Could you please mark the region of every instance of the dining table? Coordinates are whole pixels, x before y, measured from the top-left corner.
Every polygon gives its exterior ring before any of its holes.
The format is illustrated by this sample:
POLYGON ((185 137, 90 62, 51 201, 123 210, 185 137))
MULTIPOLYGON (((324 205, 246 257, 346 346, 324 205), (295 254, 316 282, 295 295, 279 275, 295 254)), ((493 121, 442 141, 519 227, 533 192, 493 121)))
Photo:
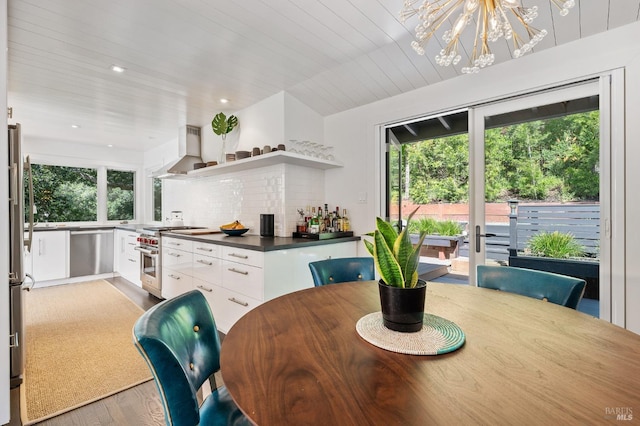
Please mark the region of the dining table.
MULTIPOLYGON (((367 339, 356 327, 360 320, 381 310, 377 280, 327 285, 296 291, 263 303, 240 318, 224 338, 221 350, 221 374, 225 385, 236 404, 252 422, 258 425, 419 425, 479 424, 492 425, 608 424, 640 419, 640 335, 608 322, 563 306, 515 294, 467 285, 428 282, 424 313, 448 321, 461 332, 464 340, 440 354, 409 354, 402 348, 383 348, 367 339)), ((415 338, 411 333, 392 332, 399 340, 415 338)))

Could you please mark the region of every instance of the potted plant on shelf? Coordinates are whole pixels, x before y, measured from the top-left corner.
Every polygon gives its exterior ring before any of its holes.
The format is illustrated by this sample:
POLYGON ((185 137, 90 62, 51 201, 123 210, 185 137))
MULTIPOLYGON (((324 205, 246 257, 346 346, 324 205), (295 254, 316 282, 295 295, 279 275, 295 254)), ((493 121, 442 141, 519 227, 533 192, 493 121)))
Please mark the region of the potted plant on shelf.
POLYGON ((218 162, 220 164, 224 163, 226 159, 225 155, 225 151, 226 135, 234 129, 238 124, 238 119, 233 114, 228 117, 223 113, 221 112, 215 115, 211 123, 213 132, 217 135, 221 136, 222 140, 222 145, 218 162))
MULTIPOLYGON (((419 279, 417 270, 419 262, 420 248, 426 233, 421 234, 419 242, 415 247, 411 242, 407 228, 398 233, 391 224, 377 216, 376 221, 376 230, 367 234, 374 241, 364 240, 365 246, 374 259, 376 268, 381 278, 378 282, 384 326, 392 330, 404 332, 417 332, 422 328, 424 315, 424 307, 426 292, 426 282, 419 279)), ((409 216, 408 222, 415 213, 415 209, 409 216)))

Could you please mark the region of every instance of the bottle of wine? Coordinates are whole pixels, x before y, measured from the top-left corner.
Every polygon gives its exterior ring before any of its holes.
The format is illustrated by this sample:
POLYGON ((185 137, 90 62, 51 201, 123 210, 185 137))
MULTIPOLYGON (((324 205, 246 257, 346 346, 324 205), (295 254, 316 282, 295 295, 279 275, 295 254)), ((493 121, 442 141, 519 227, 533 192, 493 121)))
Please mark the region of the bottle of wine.
POLYGON ((342 227, 342 231, 346 232, 351 230, 350 223, 349 219, 347 215, 347 210, 343 208, 342 223, 343 223, 342 227))
POLYGON ((324 219, 324 232, 330 232, 331 224, 331 220, 329 214, 328 208, 328 204, 325 203, 324 206, 323 221, 324 219))

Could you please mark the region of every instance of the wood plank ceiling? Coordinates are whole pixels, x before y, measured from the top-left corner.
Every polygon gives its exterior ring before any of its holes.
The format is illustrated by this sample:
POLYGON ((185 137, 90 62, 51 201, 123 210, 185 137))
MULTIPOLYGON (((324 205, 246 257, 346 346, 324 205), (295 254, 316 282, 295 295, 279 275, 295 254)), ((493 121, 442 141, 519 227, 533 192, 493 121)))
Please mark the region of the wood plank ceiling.
MULTIPOLYGON (((428 43, 426 56, 419 56, 410 48, 416 17, 402 25, 398 16, 403 0, 109 0, 8 0, 9 103, 14 109, 14 122, 22 122, 27 137, 114 146, 143 151, 176 137, 180 125, 191 124, 207 127, 216 111, 234 112, 284 90, 323 115, 329 115, 460 75, 459 68, 437 66, 433 58, 441 48, 441 41, 435 39, 428 43), (113 63, 126 67, 126 72, 118 75, 109 69, 113 63), (219 103, 220 97, 232 100, 226 106, 219 103)), ((550 31, 533 53, 639 20, 640 0, 576 0, 576 6, 565 18, 546 0, 522 0, 524 5, 539 5, 539 14, 534 26, 550 31)), ((496 62, 510 58, 509 45, 495 44, 496 62)))

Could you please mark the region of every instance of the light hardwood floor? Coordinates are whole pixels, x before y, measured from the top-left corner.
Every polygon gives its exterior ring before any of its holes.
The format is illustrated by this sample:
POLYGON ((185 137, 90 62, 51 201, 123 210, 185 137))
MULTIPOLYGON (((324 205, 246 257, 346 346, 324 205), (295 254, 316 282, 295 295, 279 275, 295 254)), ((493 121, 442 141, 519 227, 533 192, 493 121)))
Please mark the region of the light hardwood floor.
MULTIPOLYGON (((36 424, 40 426, 65 426, 114 425, 164 425, 164 414, 160 399, 154 381, 150 381, 111 396, 36 424)), ((126 280, 119 277, 107 280, 129 297, 132 301, 146 310, 161 301, 126 280)), ((21 425, 19 419, 12 419, 10 425, 21 425)))

